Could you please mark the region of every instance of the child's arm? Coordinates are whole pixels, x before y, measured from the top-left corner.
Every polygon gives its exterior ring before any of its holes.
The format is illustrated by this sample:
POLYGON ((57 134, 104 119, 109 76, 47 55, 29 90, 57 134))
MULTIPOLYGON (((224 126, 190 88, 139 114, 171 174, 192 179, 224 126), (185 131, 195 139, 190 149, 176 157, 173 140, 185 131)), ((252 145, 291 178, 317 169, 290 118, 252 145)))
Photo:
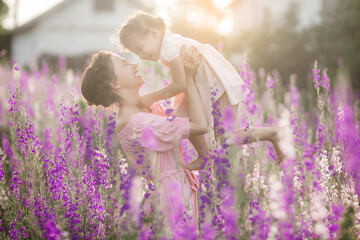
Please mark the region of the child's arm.
POLYGON ((191 48, 186 53, 183 46, 181 54, 183 54, 186 56, 182 56, 185 68, 186 68, 186 75, 187 85, 185 93, 186 93, 188 99, 189 107, 190 137, 199 136, 197 135, 202 135, 208 132, 208 127, 207 122, 205 116, 206 116, 205 112, 199 93, 197 89, 194 81, 194 77, 196 70, 200 63, 201 59, 197 51, 191 48))
POLYGON ((184 67, 180 57, 177 57, 169 63, 170 65, 170 70, 172 74, 172 82, 168 85, 162 88, 146 94, 141 96, 141 100, 144 105, 146 106, 150 106, 153 102, 164 99, 173 97, 181 92, 185 91, 186 87, 186 77, 184 67))
MULTIPOLYGON (((195 97, 200 97, 194 82, 192 78, 195 74, 196 68, 193 67, 200 65, 201 57, 198 52, 195 48, 191 48, 185 53, 185 48, 181 48, 181 55, 185 69, 186 74, 188 82, 186 94, 187 94, 188 99, 189 119, 196 119, 204 125, 204 123, 207 127, 207 122, 205 116, 206 115, 204 109, 202 102, 200 98, 196 99, 195 97), (190 92, 188 88, 193 87, 197 91, 190 92)), ((184 166, 186 168, 190 170, 200 170, 204 160, 204 157, 208 157, 208 146, 204 134, 208 131, 198 134, 191 134, 191 130, 189 139, 196 150, 199 156, 199 158, 189 164, 184 166)))

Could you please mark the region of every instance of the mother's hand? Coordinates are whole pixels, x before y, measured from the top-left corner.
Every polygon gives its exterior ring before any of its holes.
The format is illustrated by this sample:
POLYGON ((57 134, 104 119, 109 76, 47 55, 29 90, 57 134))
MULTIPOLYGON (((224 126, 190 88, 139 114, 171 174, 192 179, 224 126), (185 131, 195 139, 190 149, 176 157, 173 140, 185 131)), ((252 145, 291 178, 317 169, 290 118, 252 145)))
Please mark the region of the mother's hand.
POLYGON ((189 47, 191 48, 186 49, 185 45, 183 45, 180 52, 180 56, 187 75, 192 77, 195 75, 197 68, 200 64, 202 59, 200 54, 198 50, 194 47, 189 47))

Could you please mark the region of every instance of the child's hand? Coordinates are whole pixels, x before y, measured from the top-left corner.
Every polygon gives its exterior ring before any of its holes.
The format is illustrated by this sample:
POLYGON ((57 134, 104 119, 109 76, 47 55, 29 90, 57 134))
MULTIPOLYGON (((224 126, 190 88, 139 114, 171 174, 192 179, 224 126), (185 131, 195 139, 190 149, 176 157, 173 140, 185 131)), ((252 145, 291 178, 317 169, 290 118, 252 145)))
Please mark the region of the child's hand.
POLYGON ((142 104, 143 107, 147 107, 151 106, 154 102, 154 100, 151 95, 152 94, 146 94, 141 96, 140 95, 140 100, 142 104))
POLYGON ((186 51, 186 47, 183 45, 180 52, 180 56, 182 60, 185 70, 186 74, 189 76, 194 76, 196 72, 198 66, 200 65, 201 61, 201 56, 199 52, 196 48, 192 47, 191 47, 187 50, 186 51))

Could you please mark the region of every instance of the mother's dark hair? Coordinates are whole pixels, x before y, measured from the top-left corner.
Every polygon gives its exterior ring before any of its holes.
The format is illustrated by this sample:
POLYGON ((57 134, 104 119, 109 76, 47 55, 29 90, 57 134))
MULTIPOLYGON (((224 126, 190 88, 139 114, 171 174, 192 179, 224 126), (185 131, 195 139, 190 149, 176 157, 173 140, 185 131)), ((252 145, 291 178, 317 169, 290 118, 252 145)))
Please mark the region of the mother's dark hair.
POLYGON ((111 58, 112 53, 105 51, 100 51, 92 56, 92 59, 90 64, 85 70, 82 75, 81 84, 81 90, 82 94, 87 101, 89 105, 101 105, 105 107, 109 107, 116 102, 119 102, 120 98, 115 92, 111 84, 111 83, 116 84, 116 76, 114 72, 114 67, 111 58))

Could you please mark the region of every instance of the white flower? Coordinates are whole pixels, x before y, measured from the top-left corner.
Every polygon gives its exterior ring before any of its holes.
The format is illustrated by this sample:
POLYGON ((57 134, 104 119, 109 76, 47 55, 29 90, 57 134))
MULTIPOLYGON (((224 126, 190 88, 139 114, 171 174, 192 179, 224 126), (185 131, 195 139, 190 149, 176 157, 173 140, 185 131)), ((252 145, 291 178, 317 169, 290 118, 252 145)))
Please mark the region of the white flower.
POLYGON ((315 225, 314 231, 318 236, 319 234, 320 239, 329 239, 329 231, 325 224, 322 222, 317 222, 315 225))
POLYGON ((130 190, 130 211, 133 218, 134 223, 135 222, 139 215, 142 201, 144 196, 143 193, 142 179, 139 177, 137 176, 132 179, 132 186, 130 190))
POLYGON ((279 131, 279 137, 280 141, 279 142, 279 146, 288 158, 294 158, 295 156, 295 149, 294 144, 292 131, 290 127, 290 113, 285 107, 281 113, 281 116, 279 122, 279 126, 282 126, 279 131))
POLYGON ((269 195, 270 206, 271 213, 274 218, 279 220, 283 220, 286 219, 286 212, 284 211, 282 199, 282 194, 283 188, 281 183, 275 175, 270 175, 269 180, 269 188, 270 186, 269 195))
POLYGON ((328 212, 324 205, 324 201, 323 198, 320 193, 315 193, 315 194, 312 199, 311 214, 311 218, 315 221, 320 221, 324 220, 328 216, 328 212))

